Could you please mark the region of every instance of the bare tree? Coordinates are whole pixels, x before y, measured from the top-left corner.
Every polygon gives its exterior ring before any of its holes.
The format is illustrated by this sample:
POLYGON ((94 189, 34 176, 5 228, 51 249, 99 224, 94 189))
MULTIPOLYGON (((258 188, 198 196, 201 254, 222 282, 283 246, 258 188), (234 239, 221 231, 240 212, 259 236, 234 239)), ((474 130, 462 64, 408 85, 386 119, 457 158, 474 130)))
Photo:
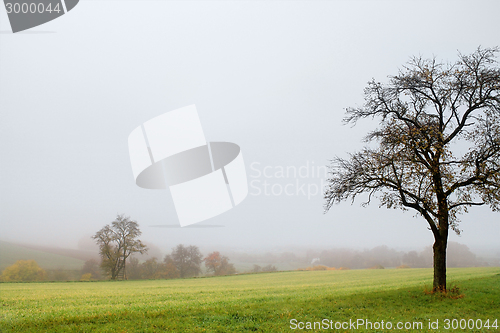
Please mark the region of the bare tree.
POLYGON ((198 247, 193 245, 189 246, 185 246, 180 243, 177 247, 173 248, 171 255, 167 255, 164 260, 165 263, 170 262, 174 264, 178 271, 181 278, 196 276, 200 274, 201 270, 200 266, 202 262, 203 257, 198 247))
POLYGON ((446 291, 446 252, 449 228, 460 234, 458 216, 472 206, 488 205, 493 211, 498 211, 500 200, 500 72, 495 56, 498 48, 479 48, 470 55, 459 54, 459 58, 454 64, 442 64, 433 59, 412 58, 396 76, 390 76, 388 85, 371 80, 365 90, 365 106, 357 108, 348 108, 345 122, 353 124, 364 118, 378 118, 380 127, 367 135, 365 139, 368 144, 362 151, 350 155, 347 160, 336 156, 330 168, 331 176, 325 195, 325 212, 331 209, 333 204, 350 198, 353 202, 358 195, 367 192, 367 199, 362 205, 368 205, 375 194, 380 197, 380 205, 389 208, 413 209, 425 219, 434 236, 433 255, 434 274, 433 291, 446 291))
POLYGON ((101 266, 110 276, 113 281, 119 278, 126 279, 125 273, 126 271, 126 261, 129 256, 134 253, 146 253, 148 249, 138 238, 141 234, 138 223, 123 215, 118 215, 111 225, 107 225, 100 230, 92 237, 99 246, 101 259, 101 266))

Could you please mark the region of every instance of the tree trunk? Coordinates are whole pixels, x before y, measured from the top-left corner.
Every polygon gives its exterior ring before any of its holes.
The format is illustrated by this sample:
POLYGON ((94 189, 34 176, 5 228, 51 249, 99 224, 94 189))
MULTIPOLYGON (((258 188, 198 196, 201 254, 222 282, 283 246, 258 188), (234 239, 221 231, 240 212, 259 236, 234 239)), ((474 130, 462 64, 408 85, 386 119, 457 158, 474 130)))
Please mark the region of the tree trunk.
POLYGON ((444 194, 441 176, 438 165, 437 171, 433 176, 438 206, 438 226, 434 233, 435 242, 433 246, 433 263, 434 269, 433 292, 446 292, 446 254, 449 225, 449 210, 447 197, 444 194))
POLYGON ((447 237, 441 237, 436 238, 433 247, 433 257, 434 273, 433 288, 433 292, 442 292, 446 291, 446 257, 447 241, 447 237))

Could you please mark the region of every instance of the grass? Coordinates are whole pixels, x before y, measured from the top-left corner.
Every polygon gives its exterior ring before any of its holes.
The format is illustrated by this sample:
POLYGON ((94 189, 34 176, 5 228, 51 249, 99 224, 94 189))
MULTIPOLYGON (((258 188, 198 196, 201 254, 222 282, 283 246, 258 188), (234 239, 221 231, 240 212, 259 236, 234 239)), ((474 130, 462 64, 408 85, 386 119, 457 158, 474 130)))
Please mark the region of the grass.
MULTIPOLYGON (((317 322, 325 318, 335 321, 346 321, 362 318, 372 321, 411 322, 422 322, 424 329, 415 332, 441 332, 445 330, 427 330, 429 320, 438 321, 442 329, 443 319, 462 319, 500 320, 500 268, 459 268, 449 269, 448 280, 450 286, 455 285, 460 291, 460 297, 446 297, 425 294, 425 287, 430 288, 432 283, 432 269, 321 271, 299 271, 179 280, 43 283, 0 283, 1 314, 0 332, 252 332, 292 332, 290 320, 317 322)), ((500 332, 498 328, 479 330, 457 330, 461 332, 500 332)), ((373 329, 360 329, 355 332, 378 332, 373 329)), ((413 330, 400 330, 397 332, 413 332, 413 330)))

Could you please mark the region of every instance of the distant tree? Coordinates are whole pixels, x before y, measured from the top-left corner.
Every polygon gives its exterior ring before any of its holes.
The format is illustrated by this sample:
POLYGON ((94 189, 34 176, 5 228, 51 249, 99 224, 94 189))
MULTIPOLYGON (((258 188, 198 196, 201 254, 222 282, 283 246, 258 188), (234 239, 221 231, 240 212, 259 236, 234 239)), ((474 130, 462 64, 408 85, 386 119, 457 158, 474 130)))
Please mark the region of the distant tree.
POLYGON ((200 274, 201 270, 200 266, 202 262, 203 257, 198 247, 193 245, 189 246, 185 246, 180 243, 177 247, 173 248, 170 258, 175 266, 179 272, 179 276, 182 278, 196 276, 200 274))
POLYGON ((455 242, 449 242, 449 248, 448 267, 473 267, 481 265, 477 259, 475 254, 471 252, 468 246, 455 242))
MULTIPOLYGON (((411 251, 407 253, 406 253, 402 256, 402 260, 403 264, 409 266, 413 268, 421 268, 426 267, 425 259, 421 256, 415 251, 411 251)), ((432 248, 431 250, 431 262, 432 260, 432 248)))
MULTIPOLYGON (((448 244, 447 263, 447 267, 472 267, 479 266, 480 264, 476 257, 476 255, 470 251, 470 250, 466 245, 455 242, 449 242, 448 244)), ((432 267, 432 247, 428 246, 422 251, 419 256, 425 264, 423 267, 432 267)))
POLYGON ((156 257, 146 260, 141 266, 142 278, 145 279, 158 279, 163 278, 165 269, 165 264, 158 262, 156 257))
POLYGON ((219 252, 216 251, 211 253, 206 257, 203 260, 207 269, 207 271, 212 273, 217 276, 224 275, 228 275, 236 273, 236 271, 233 264, 230 264, 227 256, 221 256, 219 252))
POLYGON ((101 266, 108 274, 113 281, 122 276, 126 279, 125 273, 126 271, 126 261, 129 256, 134 253, 146 253, 148 249, 138 238, 141 234, 138 223, 123 215, 118 215, 111 225, 107 225, 97 232, 92 238, 95 240, 99 247, 101 259, 101 266))
POLYGON ((365 141, 374 143, 346 159, 337 157, 332 161, 331 174, 325 194, 325 212, 334 204, 349 199, 353 202, 360 194, 367 193, 367 201, 362 205, 367 205, 375 195, 380 194, 380 205, 389 208, 411 209, 424 218, 434 236, 433 255, 434 276, 433 291, 446 291, 446 254, 449 228, 459 234, 459 215, 472 206, 488 205, 494 212, 500 210, 500 71, 495 58, 498 48, 478 49, 470 55, 459 55, 459 60, 452 64, 442 64, 433 59, 414 58, 395 76, 391 76, 388 85, 371 80, 365 90, 365 106, 357 108, 348 108, 345 122, 353 124, 363 118, 378 118, 380 127, 367 135, 365 141))
POLYGON ((137 257, 133 256, 129 258, 128 263, 126 267, 126 273, 127 279, 137 280, 142 278, 141 263, 140 265, 139 260, 137 257))
POLYGON ((254 264, 253 267, 252 272, 257 273, 261 272, 262 271, 262 267, 256 264, 254 264))
POLYGON ((46 278, 46 272, 41 268, 38 265, 35 260, 19 260, 12 265, 4 269, 1 276, 1 280, 7 282, 19 282, 40 281, 44 281, 46 278))
POLYGON ((172 279, 179 278, 180 276, 179 270, 177 268, 171 256, 167 255, 164 259, 164 269, 161 273, 161 278, 166 279, 172 279))
MULTIPOLYGON (((365 264, 365 265, 370 267, 376 265, 381 265, 385 267, 395 267, 401 265, 401 254, 397 251, 393 249, 389 249, 387 246, 383 245, 382 246, 378 246, 372 249, 366 254, 369 258, 365 264)), ((356 268, 360 268, 354 261, 349 267, 356 268)))
POLYGON ((81 275, 87 274, 91 273, 91 278, 97 280, 101 279, 101 272, 99 264, 96 259, 90 259, 86 261, 85 262, 81 270, 81 275))
POLYGON ((273 265, 269 264, 269 265, 263 267, 262 270, 264 272, 272 272, 277 271, 277 268, 273 265))

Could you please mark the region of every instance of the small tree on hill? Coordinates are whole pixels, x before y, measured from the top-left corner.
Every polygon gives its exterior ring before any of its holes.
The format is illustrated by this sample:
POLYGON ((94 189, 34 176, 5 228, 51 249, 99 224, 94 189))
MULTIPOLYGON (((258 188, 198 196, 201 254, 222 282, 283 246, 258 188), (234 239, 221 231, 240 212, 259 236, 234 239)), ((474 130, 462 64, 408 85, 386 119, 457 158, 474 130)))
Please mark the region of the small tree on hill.
POLYGON ((126 259, 133 253, 146 253, 148 249, 138 238, 141 234, 138 223, 123 215, 118 215, 115 221, 112 222, 111 225, 107 225, 100 230, 92 237, 99 246, 101 259, 101 267, 108 273, 113 281, 120 277, 125 278, 126 259))

